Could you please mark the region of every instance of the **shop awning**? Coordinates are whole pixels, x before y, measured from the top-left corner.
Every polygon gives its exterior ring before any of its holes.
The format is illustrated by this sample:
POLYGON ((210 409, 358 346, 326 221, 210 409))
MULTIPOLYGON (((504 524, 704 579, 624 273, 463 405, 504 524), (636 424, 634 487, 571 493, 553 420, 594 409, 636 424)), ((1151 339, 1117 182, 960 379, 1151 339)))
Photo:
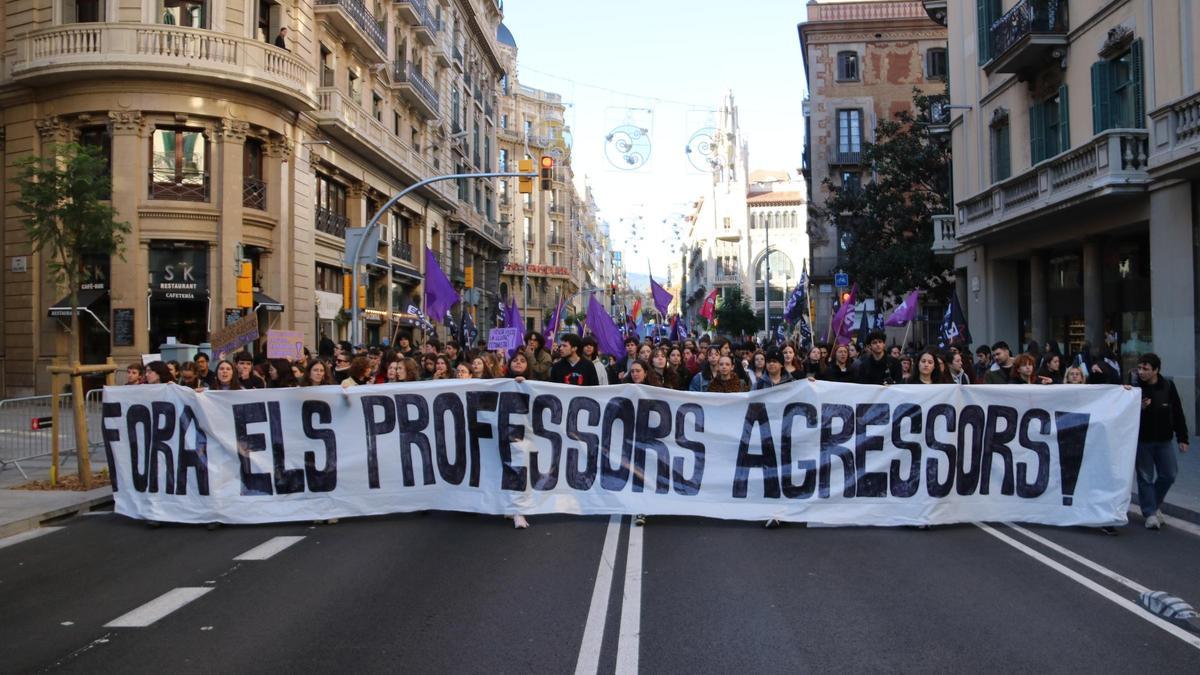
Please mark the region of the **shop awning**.
MULTIPOLYGON (((94 313, 92 307, 108 297, 108 290, 99 290, 91 289, 79 291, 77 297, 79 312, 92 317, 101 327, 108 331, 108 327, 100 317, 94 313)), ((71 315, 71 299, 69 294, 48 308, 48 317, 59 319, 69 320, 71 315)))
POLYGON ((420 283, 423 278, 418 272, 397 264, 392 264, 391 269, 393 275, 397 277, 401 277, 412 283, 420 283))
POLYGON ((261 291, 256 291, 253 293, 254 311, 265 310, 269 312, 283 312, 285 308, 283 304, 275 300, 261 291))

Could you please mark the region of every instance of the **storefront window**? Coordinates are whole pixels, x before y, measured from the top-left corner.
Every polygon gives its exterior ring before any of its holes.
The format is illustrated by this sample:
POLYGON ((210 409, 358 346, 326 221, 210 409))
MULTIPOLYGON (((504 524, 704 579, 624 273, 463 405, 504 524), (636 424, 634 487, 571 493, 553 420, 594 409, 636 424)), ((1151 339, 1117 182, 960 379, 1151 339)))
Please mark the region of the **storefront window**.
POLYGON ((207 341, 209 324, 208 248, 206 244, 163 242, 152 242, 149 249, 150 287, 150 349, 155 352, 171 336, 179 343, 198 344, 207 341))

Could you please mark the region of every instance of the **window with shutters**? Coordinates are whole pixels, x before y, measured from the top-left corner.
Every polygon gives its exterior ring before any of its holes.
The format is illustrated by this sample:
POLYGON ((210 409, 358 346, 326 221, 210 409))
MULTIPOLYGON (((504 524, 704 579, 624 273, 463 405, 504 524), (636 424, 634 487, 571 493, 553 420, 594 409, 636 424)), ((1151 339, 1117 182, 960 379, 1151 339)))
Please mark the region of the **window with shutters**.
POLYGON ((931 80, 942 80, 946 79, 948 70, 947 51, 945 48, 931 48, 926 53, 926 79, 931 80))
POLYGON ((977 8, 977 21, 976 30, 978 42, 978 49, 979 63, 983 64, 991 60, 991 30, 992 24, 1003 15, 1003 0, 976 0, 977 8))
POLYGON ((857 53, 853 51, 842 51, 837 54, 837 81, 859 81, 859 62, 857 53))
POLYGON ((1011 160, 1009 116, 1002 112, 993 116, 993 120, 990 126, 990 142, 992 183, 998 182, 1011 177, 1011 160))
POLYGON ((1067 150, 1070 146, 1068 95, 1066 84, 1053 95, 1036 103, 1030 108, 1030 130, 1031 166, 1067 150))
POLYGON ((855 153, 861 152, 862 129, 862 109, 843 109, 837 111, 837 125, 838 141, 837 150, 838 154, 855 153))
POLYGON ((1129 48, 1112 59, 1100 61, 1092 65, 1093 132, 1097 133, 1112 128, 1145 128, 1145 110, 1143 44, 1140 38, 1130 44, 1129 48))

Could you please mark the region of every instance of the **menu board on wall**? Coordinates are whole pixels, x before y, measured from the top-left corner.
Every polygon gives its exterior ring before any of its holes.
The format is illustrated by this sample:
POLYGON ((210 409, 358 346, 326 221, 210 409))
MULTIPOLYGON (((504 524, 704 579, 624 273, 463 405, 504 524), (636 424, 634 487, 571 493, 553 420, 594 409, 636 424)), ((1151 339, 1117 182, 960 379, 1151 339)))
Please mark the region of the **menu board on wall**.
POLYGON ((134 345, 134 308, 112 308, 112 334, 113 346, 121 347, 134 345))

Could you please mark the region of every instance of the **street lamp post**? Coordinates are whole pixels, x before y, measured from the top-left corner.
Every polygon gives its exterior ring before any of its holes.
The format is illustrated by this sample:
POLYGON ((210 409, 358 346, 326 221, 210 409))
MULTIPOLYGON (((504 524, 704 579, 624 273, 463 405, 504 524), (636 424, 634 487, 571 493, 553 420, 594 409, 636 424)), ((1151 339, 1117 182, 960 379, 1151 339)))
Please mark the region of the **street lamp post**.
POLYGON ((770 334, 770 257, 769 231, 770 219, 769 216, 764 218, 764 255, 765 267, 764 290, 764 329, 768 338, 770 334))
POLYGON ((387 211, 403 197, 417 189, 436 182, 464 178, 537 177, 539 173, 533 172, 524 173, 518 172, 484 172, 480 173, 461 173, 435 176, 421 180, 398 193, 386 202, 368 222, 363 237, 358 238, 351 261, 352 267, 351 338, 352 344, 358 344, 360 340, 358 290, 359 286, 359 266, 358 261, 367 238, 365 235, 373 228, 378 227, 379 221, 387 211))

